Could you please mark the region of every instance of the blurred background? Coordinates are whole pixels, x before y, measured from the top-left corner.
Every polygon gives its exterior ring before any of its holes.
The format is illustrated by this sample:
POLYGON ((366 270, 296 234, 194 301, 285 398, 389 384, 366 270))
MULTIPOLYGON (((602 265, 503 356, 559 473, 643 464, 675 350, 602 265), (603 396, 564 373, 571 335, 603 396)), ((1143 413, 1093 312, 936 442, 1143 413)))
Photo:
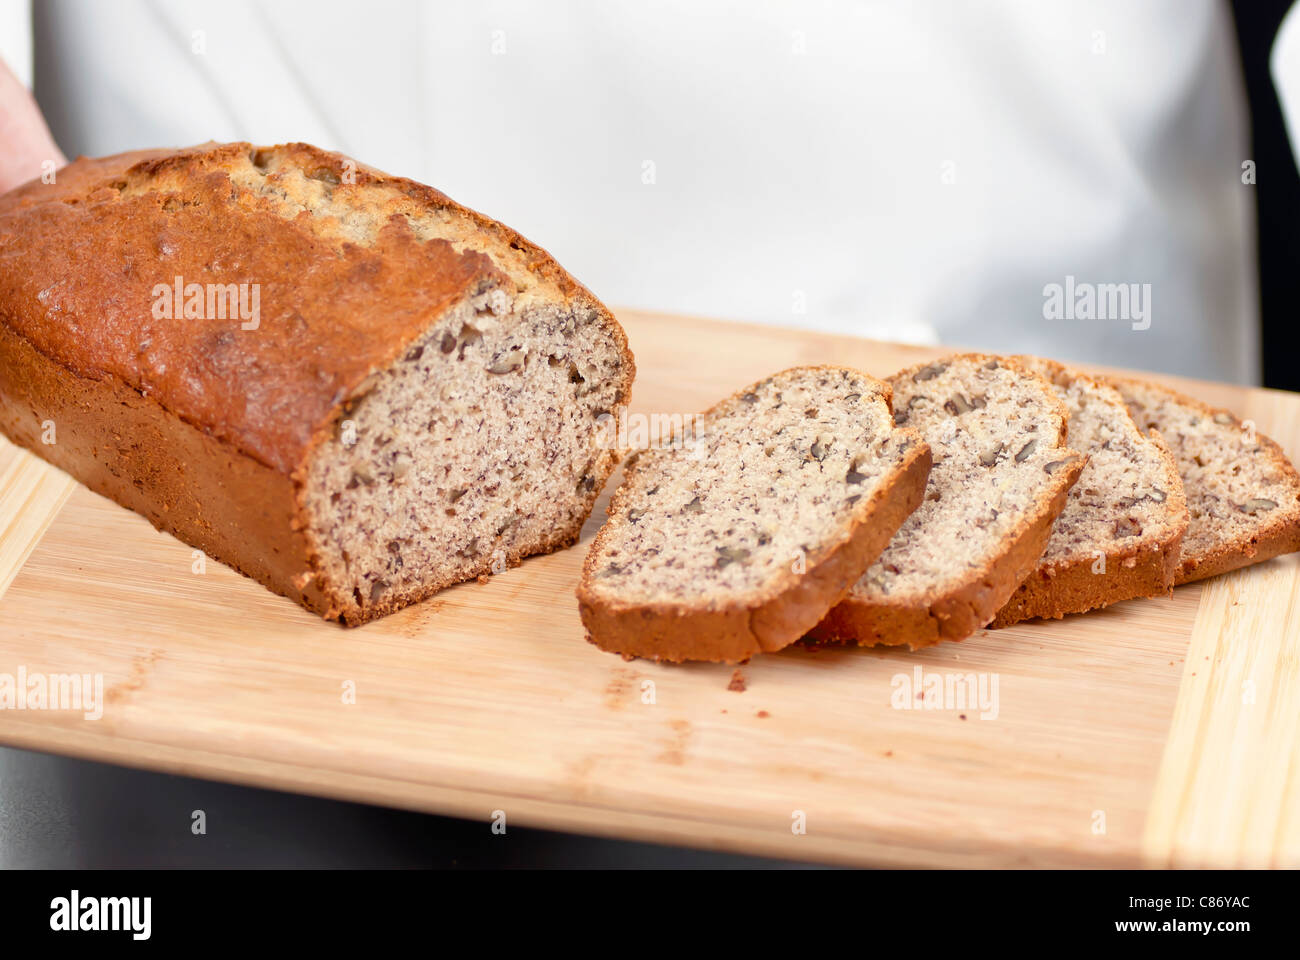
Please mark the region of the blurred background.
POLYGON ((1280 209, 1282 197, 1261 195, 1297 179, 1269 72, 1272 42, 1288 3, 1211 0, 954 0, 906 2, 467 0, 277 0, 38 0, 6 0, 3 54, 33 88, 56 139, 68 157, 215 140, 308 141, 437 187, 537 240, 608 303, 625 306, 1129 366, 1238 382, 1297 386, 1295 375, 1266 367, 1258 263, 1268 264, 1278 237, 1257 238, 1257 210, 1280 209), (1045 317, 1045 286, 1133 284, 1149 298, 1150 327, 1135 331, 1133 317, 1045 317), (1281 138, 1269 153, 1252 137, 1252 119, 1281 138))
MULTIPOLYGON (((1291 312, 1300 292, 1300 184, 1287 124, 1300 110, 1300 31, 1288 0, 1126 0, 905 2, 470 0, 277 0, 0 0, 0 54, 35 99, 60 149, 70 157, 215 140, 307 141, 434 186, 529 235, 611 305, 1010 352, 1300 390, 1289 347, 1291 312), (1121 284, 1134 293, 1131 315, 1054 314, 1049 289, 1121 284)), ((479 842, 480 825, 285 796, 0 749, 0 866, 128 865, 162 863, 317 865, 685 864, 745 862, 680 851, 522 832, 512 848, 479 842), (224 839, 196 848, 183 828, 200 794, 230 810, 224 839)), ((12 159, 22 151, 23 104, 0 101, 0 148, 12 159)), ((38 176, 38 154, 17 164, 38 176)))

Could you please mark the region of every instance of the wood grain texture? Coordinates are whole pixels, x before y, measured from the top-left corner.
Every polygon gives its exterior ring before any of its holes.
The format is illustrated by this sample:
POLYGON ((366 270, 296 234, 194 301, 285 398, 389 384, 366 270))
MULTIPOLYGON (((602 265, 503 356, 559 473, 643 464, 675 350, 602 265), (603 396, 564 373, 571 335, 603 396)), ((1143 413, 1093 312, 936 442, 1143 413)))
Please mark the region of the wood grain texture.
POLYGON ((1 597, 77 484, 69 477, 26 451, 15 448, 0 437, 0 558, 0 595, 1 597))
MULTIPOLYGON (((1208 580, 1191 634, 1187 662, 1142 845, 1145 861, 1158 866, 1300 867, 1300 554, 1208 580)), ((1300 398, 1282 392, 1252 390, 1243 398, 1224 386, 1170 383, 1178 388, 1233 410, 1281 443, 1294 462, 1300 433, 1300 398)))
MULTIPOLYGON (((573 593, 586 546, 604 516, 602 499, 579 544, 352 631, 327 624, 213 561, 197 572, 191 549, 77 485, 0 600, 0 671, 101 673, 106 687, 103 718, 90 721, 77 711, 0 711, 0 742, 179 773, 459 815, 484 822, 501 809, 512 823, 830 862, 933 865, 1129 865, 1194 862, 1295 864, 1297 848, 1297 613, 1279 608, 1295 563, 1287 558, 1150 601, 1135 601, 1057 622, 1025 624, 921 651, 794 648, 743 666, 746 691, 728 690, 733 667, 625 662, 584 643, 573 593), (900 687, 918 668, 930 675, 997 679, 997 715, 983 720, 978 705, 899 709, 900 687), (1255 714, 1226 703, 1224 690, 1248 676, 1257 680, 1255 714), (1247 615, 1219 594, 1233 589, 1272 605, 1266 614, 1247 615)), ((694 412, 777 368, 818 361, 854 365, 880 377, 944 351, 809 333, 622 312, 640 370, 633 411, 694 412)), ((1300 397, 1164 379, 1243 413, 1294 455, 1300 447, 1300 397)), ((0 468, 15 453, 0 440, 0 468)))
POLYGON ((1300 563, 1294 555, 1252 570, 1238 571, 1206 582, 1189 646, 1188 659, 1144 837, 1144 855, 1152 864, 1185 867, 1210 865, 1300 867, 1300 730, 1300 563))

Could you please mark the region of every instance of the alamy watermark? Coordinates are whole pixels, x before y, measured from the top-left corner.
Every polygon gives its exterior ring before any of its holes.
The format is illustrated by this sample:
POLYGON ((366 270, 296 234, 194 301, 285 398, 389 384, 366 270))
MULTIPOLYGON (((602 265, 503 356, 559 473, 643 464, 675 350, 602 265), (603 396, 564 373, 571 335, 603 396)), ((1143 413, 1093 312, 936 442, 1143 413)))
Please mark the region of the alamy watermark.
POLYGON ((697 459, 704 455, 705 445, 702 440, 701 419, 700 414, 629 413, 626 408, 620 408, 614 413, 602 413, 596 420, 598 446, 603 449, 625 451, 657 449, 684 449, 697 459))
POLYGON ((1147 330, 1151 325, 1152 295, 1150 283, 1102 283, 1080 282, 1072 275, 1067 275, 1064 283, 1049 283, 1043 287, 1044 304, 1043 317, 1048 320, 1113 320, 1130 322, 1133 330, 1147 330))
POLYGON ((129 932, 134 940, 149 940, 151 935, 151 897, 130 896, 114 897, 83 896, 79 890, 73 889, 67 897, 55 897, 50 902, 50 930, 56 932, 129 932))
POLYGON ((999 714, 999 675, 995 673, 952 673, 926 672, 918 664, 910 676, 902 672, 891 677, 891 708, 907 710, 979 710, 980 720, 996 720, 999 714))
POLYGON ((153 287, 151 293, 153 297, 152 313, 153 319, 240 320, 242 330, 256 330, 260 324, 260 283, 185 283, 182 277, 176 276, 172 284, 160 283, 153 287))
POLYGON ((50 674, 30 671, 23 665, 19 665, 16 674, 0 673, 0 710, 54 710, 81 711, 86 720, 98 720, 103 716, 104 683, 102 674, 50 674))

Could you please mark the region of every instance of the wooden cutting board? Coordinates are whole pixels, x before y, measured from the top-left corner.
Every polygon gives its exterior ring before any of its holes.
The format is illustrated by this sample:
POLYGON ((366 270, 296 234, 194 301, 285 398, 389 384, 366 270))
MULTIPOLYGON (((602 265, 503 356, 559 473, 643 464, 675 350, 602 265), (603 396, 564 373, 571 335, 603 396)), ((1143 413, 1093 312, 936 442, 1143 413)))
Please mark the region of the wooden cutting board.
MULTIPOLYGON (((191 549, 0 439, 0 674, 103 674, 103 717, 72 711, 0 710, 0 743, 151 769, 460 816, 493 821, 798 859, 861 864, 940 865, 1300 865, 1300 565, 1291 557, 1176 591, 1171 598, 1130 602, 1065 621, 1024 625, 925 650, 789 650, 743 666, 744 692, 730 689, 733 667, 627 662, 585 644, 573 593, 585 547, 605 513, 602 499, 577 548, 540 558, 356 630, 329 625, 213 561, 196 573, 191 549), (973 674, 998 708, 921 698, 908 710, 918 670, 922 685, 973 674)), ((781 367, 812 362, 848 363, 880 376, 942 352, 850 338, 623 312, 639 368, 633 410, 692 412, 781 367)), ((1169 380, 1254 422, 1295 456, 1300 452, 1300 396, 1169 380)))

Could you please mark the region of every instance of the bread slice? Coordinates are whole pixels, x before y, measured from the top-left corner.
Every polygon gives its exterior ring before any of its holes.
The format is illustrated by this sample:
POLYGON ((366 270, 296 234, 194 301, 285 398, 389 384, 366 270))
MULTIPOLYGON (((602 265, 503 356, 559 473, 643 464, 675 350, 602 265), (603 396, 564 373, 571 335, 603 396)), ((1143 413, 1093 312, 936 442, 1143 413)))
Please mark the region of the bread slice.
POLYGON ((1134 379, 1109 378, 1124 397, 1135 420, 1144 427, 1158 429, 1176 455, 1191 518, 1182 545, 1175 582, 1181 584, 1209 577, 1300 549, 1300 478, 1280 446, 1228 411, 1211 407, 1161 385, 1134 379))
POLYGON ((1168 446, 1154 429, 1149 435, 1134 422, 1122 396, 1112 386, 1049 360, 1033 357, 1016 357, 1022 364, 1052 382, 1069 410, 1069 442, 1089 457, 1055 524, 1042 560, 999 612, 992 625, 997 628, 1035 617, 1057 618, 1132 598, 1166 594, 1172 589, 1182 539, 1188 525, 1188 511, 1176 462, 1168 446))
POLYGON ((1068 413, 1051 384, 1011 359, 969 353, 910 368, 892 376, 896 424, 915 427, 932 448, 933 463, 924 502, 848 595, 810 634, 814 640, 922 647, 944 640, 960 640, 988 623, 1037 564, 1047 544, 1050 531, 1087 459, 1066 444, 1068 413))
POLYGON ((264 148, 236 142, 79 160, 60 170, 55 183, 33 182, 0 197, 0 427, 10 438, 182 540, 330 619, 355 625, 389 613, 450 584, 499 571, 529 555, 572 544, 617 459, 602 443, 599 417, 627 402, 635 368, 623 331, 606 308, 539 248, 508 228, 419 183, 381 173, 303 143, 264 148), (42 443, 46 423, 57 427, 57 443, 42 443))
POLYGON ((740 661, 762 651, 775 651, 802 637, 848 590, 920 502, 930 465, 929 447, 914 431, 894 427, 888 385, 850 369, 823 366, 790 369, 744 389, 701 415, 692 438, 674 447, 639 452, 627 464, 625 479, 611 499, 608 520, 590 547, 577 594, 589 640, 607 651, 659 660, 740 661))

